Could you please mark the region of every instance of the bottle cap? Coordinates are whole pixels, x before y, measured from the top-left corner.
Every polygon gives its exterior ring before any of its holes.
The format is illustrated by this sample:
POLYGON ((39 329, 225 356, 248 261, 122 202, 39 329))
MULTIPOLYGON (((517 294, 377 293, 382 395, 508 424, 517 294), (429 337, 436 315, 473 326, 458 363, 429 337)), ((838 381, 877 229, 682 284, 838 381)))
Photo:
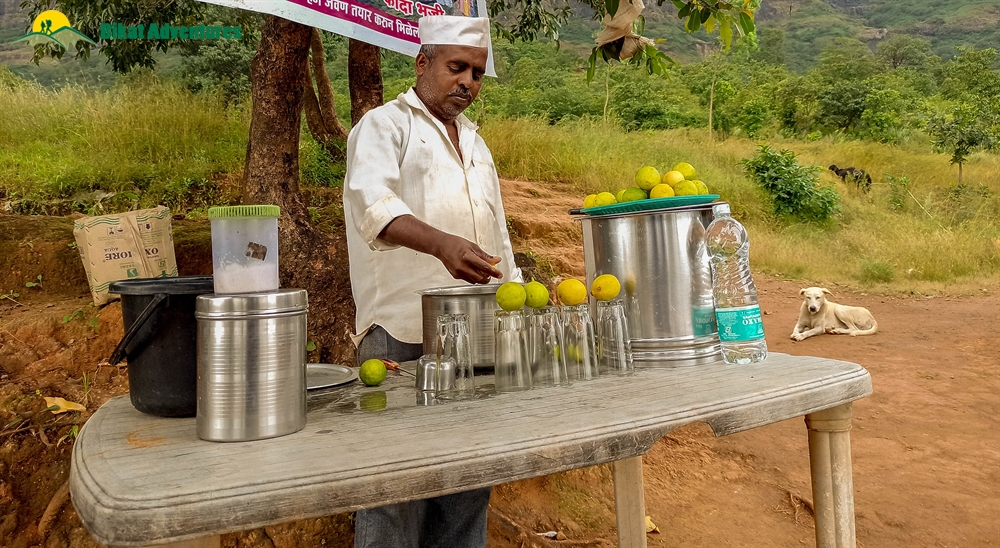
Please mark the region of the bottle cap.
POLYGON ((719 202, 721 203, 714 204, 712 208, 713 215, 717 217, 723 215, 728 215, 731 213, 729 204, 724 202, 719 202))
POLYGON ((208 215, 210 219, 221 218, 254 217, 280 217, 280 207, 276 205, 242 205, 240 206, 214 206, 209 209, 208 215))

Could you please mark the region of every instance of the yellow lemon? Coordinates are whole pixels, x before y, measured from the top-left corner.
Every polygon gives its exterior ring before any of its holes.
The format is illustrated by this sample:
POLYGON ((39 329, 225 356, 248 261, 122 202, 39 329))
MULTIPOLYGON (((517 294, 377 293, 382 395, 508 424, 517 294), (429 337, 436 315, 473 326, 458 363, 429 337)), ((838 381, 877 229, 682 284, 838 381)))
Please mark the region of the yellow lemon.
POLYGON ((690 164, 685 162, 680 162, 673 167, 673 170, 682 173, 685 179, 692 180, 696 177, 696 171, 694 167, 690 164))
POLYGON ((674 189, 668 184, 663 183, 654 187, 650 192, 650 198, 656 198, 673 197, 675 194, 674 189))
POLYGON ((560 303, 566 306, 575 306, 584 303, 587 298, 587 293, 585 284, 579 280, 574 278, 569 278, 561 282, 557 287, 557 295, 560 303))
POLYGON ((612 205, 617 203, 615 196, 609 192, 600 192, 597 196, 594 203, 594 207, 599 207, 608 205, 612 205))
POLYGON ((685 179, 684 175, 678 171, 671 171, 664 174, 661 183, 670 185, 672 187, 685 179))
POLYGON ((518 283, 514 282, 506 282, 497 290, 496 297, 496 301, 503 310, 510 311, 520 310, 525 303, 527 296, 525 288, 518 283))
POLYGON ((387 373, 385 363, 378 359, 369 359, 362 364, 359 371, 359 379, 367 386, 376 386, 385 380, 387 373))
POLYGON ((698 194, 709 194, 709 190, 704 182, 700 180, 694 180, 692 181, 698 189, 698 194))
POLYGON ((590 194, 584 199, 584 203, 583 208, 593 208, 597 198, 597 194, 590 194))
POLYGON ((691 181, 685 180, 680 182, 675 185, 674 190, 676 196, 684 196, 695 195, 700 194, 697 185, 691 181))
POLYGON ((655 167, 649 166, 644 166, 637 171, 635 178, 636 186, 639 188, 647 191, 660 182, 660 173, 655 167))
POLYGON ((619 200, 620 203, 636 201, 643 200, 647 198, 647 194, 645 190, 636 187, 632 187, 625 190, 622 194, 622 196, 619 200))
POLYGON ((597 299, 601 301, 609 301, 617 297, 621 290, 621 286, 619 281, 613 274, 605 274, 596 277, 591 286, 591 294, 597 299))
POLYGON ((537 281, 533 281, 526 284, 524 288, 525 289, 526 297, 525 304, 532 308, 541 308, 547 305, 549 300, 549 291, 543 284, 537 281))

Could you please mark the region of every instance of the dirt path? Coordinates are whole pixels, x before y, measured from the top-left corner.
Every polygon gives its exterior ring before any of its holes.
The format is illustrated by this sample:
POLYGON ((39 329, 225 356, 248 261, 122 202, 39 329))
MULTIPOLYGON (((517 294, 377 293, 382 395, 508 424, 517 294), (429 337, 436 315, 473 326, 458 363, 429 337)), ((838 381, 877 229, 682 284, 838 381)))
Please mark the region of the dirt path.
MULTIPOLYGON (((831 288, 837 302, 868 307, 879 321, 880 333, 869 337, 818 336, 796 344, 788 338, 798 313, 800 282, 757 277, 770 351, 841 359, 863 364, 872 374, 875 394, 856 403, 852 442, 859 546, 891 548, 1000 546, 1000 364, 995 349, 1000 342, 993 328, 1000 319, 1000 292, 995 288, 977 298, 885 297, 831 288)), ((800 418, 723 438, 715 438, 706 424, 681 428, 657 443, 644 459, 647 511, 662 533, 648 535, 650 547, 814 546, 805 427, 800 418)), ((127 390, 124 370, 98 365, 121 336, 120 312, 115 303, 97 312, 68 287, 59 292, 27 294, 22 308, 0 300, 0 426, 17 413, 37 411, 43 406, 34 390, 87 403, 88 411, 73 419, 81 423, 109 397, 127 390)), ((495 487, 490 518, 490 547, 615 546, 616 540, 610 468, 606 465, 495 487), (569 541, 547 541, 534 533, 559 530, 569 541)), ((51 523, 41 519, 68 474, 69 443, 55 444, 70 427, 68 422, 49 431, 47 440, 30 431, 12 435, 0 433, 0 547, 95 547, 69 503, 50 508, 51 523)), ((563 187, 504 180, 503 190, 516 250, 533 252, 559 274, 584 276, 580 226, 565 214, 579 200, 563 187)), ((223 537, 226 547, 305 548, 315 546, 351 546, 352 535, 347 515, 299 522, 223 537)))

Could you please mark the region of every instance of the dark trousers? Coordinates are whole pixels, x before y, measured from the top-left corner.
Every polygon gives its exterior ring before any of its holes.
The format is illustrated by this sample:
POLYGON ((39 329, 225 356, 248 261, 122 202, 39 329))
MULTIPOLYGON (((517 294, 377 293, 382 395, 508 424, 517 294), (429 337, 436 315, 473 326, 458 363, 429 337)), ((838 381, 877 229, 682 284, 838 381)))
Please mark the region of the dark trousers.
MULTIPOLYGON (((469 491, 427 499, 411 501, 358 511, 355 520, 355 548, 485 548, 487 536, 487 513, 491 488, 487 487, 469 491)), ((359 364, 371 358, 385 358, 400 362, 414 360, 422 356, 422 345, 400 342, 387 333, 381 326, 373 326, 365 336, 358 348, 357 359, 359 364)))

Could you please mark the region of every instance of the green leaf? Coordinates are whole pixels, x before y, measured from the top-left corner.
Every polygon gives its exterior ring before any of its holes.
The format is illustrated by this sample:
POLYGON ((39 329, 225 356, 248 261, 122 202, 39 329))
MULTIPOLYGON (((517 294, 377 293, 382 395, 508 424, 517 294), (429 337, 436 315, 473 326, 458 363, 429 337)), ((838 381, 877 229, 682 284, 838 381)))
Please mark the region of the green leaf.
POLYGON ((720 24, 720 36, 725 46, 725 52, 728 53, 731 45, 732 33, 730 24, 730 20, 729 16, 726 16, 721 19, 720 24))
POLYGON ((314 341, 308 341, 306 346, 306 350, 310 352, 315 351, 316 349, 316 345, 314 341))
POLYGON ((703 24, 707 33, 711 34, 714 30, 716 22, 714 15, 709 17, 707 21, 703 24))
POLYGON ((606 9, 609 15, 613 17, 616 14, 619 7, 619 0, 605 0, 606 9))
POLYGON ((705 7, 700 10, 700 21, 703 25, 711 17, 712 11, 710 7, 705 7))
POLYGON ((679 19, 683 19, 687 17, 690 13, 692 8, 692 4, 688 2, 684 7, 679 9, 678 16, 679 19))
POLYGON ((596 65, 597 59, 598 48, 594 47, 588 61, 587 76, 587 81, 588 85, 593 81, 596 69, 596 65))
POLYGON ((755 25, 752 17, 745 11, 740 13, 739 25, 744 34, 751 34, 755 32, 755 25))
POLYGON ((671 0, 675 7, 679 10, 683 9, 686 5, 686 3, 681 0, 671 0))
POLYGON ((695 12, 689 17, 685 26, 686 31, 690 33, 696 32, 700 27, 700 17, 699 13, 695 12))

